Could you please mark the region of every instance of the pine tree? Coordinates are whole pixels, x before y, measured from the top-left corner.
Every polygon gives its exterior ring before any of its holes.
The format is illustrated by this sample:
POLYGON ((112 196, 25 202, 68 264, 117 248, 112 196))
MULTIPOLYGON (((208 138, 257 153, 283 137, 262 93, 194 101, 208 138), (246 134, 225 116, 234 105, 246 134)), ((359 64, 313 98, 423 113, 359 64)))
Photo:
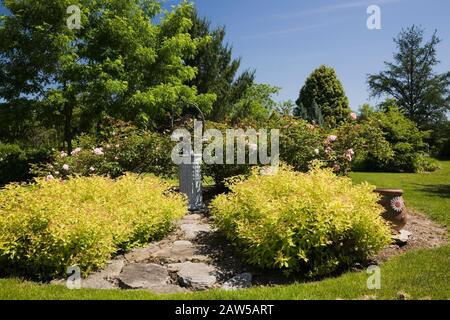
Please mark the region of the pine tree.
POLYGON ((321 126, 324 124, 324 120, 322 112, 320 108, 316 102, 314 101, 313 100, 312 109, 312 113, 310 117, 310 120, 317 124, 321 126))
POLYGON ((348 99, 345 94, 344 89, 341 83, 337 78, 336 71, 332 68, 322 65, 311 73, 301 91, 298 99, 296 102, 297 107, 295 111, 295 115, 299 116, 307 114, 307 118, 321 121, 326 125, 333 127, 348 120, 350 112, 349 103, 348 99))
POLYGON ((252 87, 254 80, 254 71, 246 70, 238 76, 237 73, 241 63, 240 59, 233 59, 232 54, 232 47, 224 42, 226 31, 223 26, 212 29, 209 19, 199 17, 198 13, 195 11, 191 18, 193 25, 190 32, 192 38, 197 38, 210 37, 210 41, 203 46, 198 48, 197 52, 193 58, 186 61, 187 65, 197 68, 198 72, 196 77, 189 84, 197 87, 199 93, 212 93, 216 95, 216 100, 213 105, 212 110, 206 118, 216 121, 222 121, 228 118, 232 112, 232 106, 234 105, 245 96, 247 91, 252 87))
POLYGON ((435 30, 429 42, 424 43, 424 29, 413 25, 413 26, 402 31, 394 40, 399 51, 394 55, 394 63, 385 62, 386 70, 376 74, 368 76, 368 84, 372 95, 377 97, 384 96, 395 99, 400 109, 403 110, 406 116, 417 123, 421 128, 427 128, 432 124, 446 119, 445 114, 450 108, 450 71, 439 75, 432 70, 439 62, 436 56, 436 48, 440 41, 435 30))
POLYGON ((307 120, 309 119, 308 111, 305 107, 302 102, 298 101, 296 102, 296 106, 294 109, 294 116, 297 117, 307 120))

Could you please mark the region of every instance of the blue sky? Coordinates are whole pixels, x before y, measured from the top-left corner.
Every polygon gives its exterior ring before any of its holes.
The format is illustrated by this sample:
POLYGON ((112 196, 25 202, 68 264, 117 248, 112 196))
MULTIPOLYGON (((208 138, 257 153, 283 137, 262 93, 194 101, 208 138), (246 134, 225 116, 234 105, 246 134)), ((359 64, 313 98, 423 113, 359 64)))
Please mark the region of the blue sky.
MULTIPOLYGON (((438 71, 450 71, 450 1, 446 0, 317 0, 313 1, 293 0, 194 0, 200 13, 212 20, 213 25, 225 25, 227 29, 227 41, 233 45, 235 55, 242 57, 242 69, 249 68, 256 69, 257 81, 278 86, 283 88, 277 100, 297 99, 299 90, 308 75, 321 64, 326 64, 335 68, 350 100, 351 107, 355 110, 368 99, 366 75, 380 71, 383 67, 383 61, 391 60, 395 47, 392 38, 398 34, 402 28, 415 24, 423 26, 427 29, 426 37, 430 36, 433 30, 437 29, 439 35, 443 40, 438 49, 438 56, 441 61, 438 71), (382 30, 368 30, 366 26, 367 7, 372 4, 380 5, 381 11, 382 30)), ((169 5, 180 1, 168 0, 169 5)))
POLYGON ((257 81, 282 87, 278 100, 297 99, 299 90, 308 75, 321 64, 326 64, 335 68, 350 100, 351 107, 355 110, 368 99, 366 74, 379 72, 383 67, 383 61, 391 60, 395 47, 392 39, 405 27, 415 24, 421 25, 427 29, 426 37, 430 36, 433 30, 437 29, 442 41, 438 49, 438 56, 441 61, 438 71, 450 71, 450 0, 319 0, 313 1, 291 0, 197 0, 195 2, 201 14, 210 18, 215 25, 227 25, 227 40, 233 45, 235 55, 242 56, 242 68, 253 68, 257 70, 257 81), (380 5, 382 30, 368 30, 366 26, 368 15, 366 11, 370 4, 380 5))

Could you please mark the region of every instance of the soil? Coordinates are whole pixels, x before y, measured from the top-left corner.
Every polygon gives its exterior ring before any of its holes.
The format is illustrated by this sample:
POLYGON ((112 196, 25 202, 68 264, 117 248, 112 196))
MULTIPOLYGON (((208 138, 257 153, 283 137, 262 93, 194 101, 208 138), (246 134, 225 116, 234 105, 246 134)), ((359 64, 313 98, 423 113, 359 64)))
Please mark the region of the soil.
MULTIPOLYGON (((261 285, 265 286, 270 285, 287 284, 297 282, 306 282, 311 281, 311 279, 293 275, 286 277, 283 273, 272 270, 261 270, 247 264, 242 261, 236 251, 220 233, 216 232, 204 233, 196 239, 196 242, 202 246, 204 251, 202 253, 212 258, 212 263, 221 270, 222 280, 234 274, 249 272, 253 274, 253 285, 261 285)), ((379 254, 372 258, 362 265, 356 265, 351 270, 358 271, 370 265, 377 264, 384 262, 395 256, 414 250, 438 248, 449 243, 449 234, 447 228, 431 220, 423 214, 408 209, 408 221, 406 225, 403 229, 412 233, 406 244, 398 244, 393 241, 393 243, 384 248, 379 254)), ((218 191, 214 188, 205 189, 204 200, 208 207, 211 200, 218 191)), ((205 209, 206 218, 210 224, 209 211, 205 209)))
POLYGON ((408 221, 404 229, 412 233, 407 243, 403 245, 395 244, 391 244, 381 251, 374 259, 377 262, 384 262, 392 257, 409 251, 421 249, 430 249, 442 246, 449 243, 448 230, 444 227, 431 220, 421 213, 409 211, 408 221))
MULTIPOLYGON (((251 273, 251 279, 248 285, 257 286, 263 286, 316 281, 321 279, 310 279, 300 276, 293 275, 286 277, 281 271, 267 270, 261 270, 244 263, 236 249, 214 228, 208 207, 204 210, 187 215, 179 222, 178 228, 162 240, 143 248, 138 248, 109 262, 107 268, 91 275, 86 279, 83 286, 89 288, 124 288, 119 284, 124 283, 126 288, 146 289, 161 293, 192 291, 219 288, 236 276, 251 273)), ((391 258, 409 251, 421 249, 429 249, 445 245, 449 242, 448 230, 419 213, 409 211, 409 221, 403 229, 411 233, 407 242, 402 244, 393 243, 382 250, 379 254, 363 264, 356 264, 351 270, 360 271, 369 265, 378 264, 391 258)), ((211 188, 205 192, 204 202, 209 205, 211 199, 218 191, 211 188)))

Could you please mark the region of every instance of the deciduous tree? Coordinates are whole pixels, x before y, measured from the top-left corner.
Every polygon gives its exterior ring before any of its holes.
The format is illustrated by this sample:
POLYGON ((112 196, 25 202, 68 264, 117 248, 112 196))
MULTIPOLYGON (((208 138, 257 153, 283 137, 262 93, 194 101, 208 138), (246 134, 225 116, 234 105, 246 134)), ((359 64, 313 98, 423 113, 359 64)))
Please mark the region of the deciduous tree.
POLYGON ((71 142, 75 134, 95 130, 106 114, 133 122, 141 127, 158 129, 171 124, 175 118, 183 114, 183 109, 195 103, 205 114, 210 111, 215 98, 213 94, 199 94, 196 88, 188 84, 196 77, 197 68, 185 64, 186 60, 193 57, 199 47, 203 46, 210 40, 205 37, 195 38, 191 36, 193 5, 184 2, 171 10, 162 12, 158 0, 39 0, 29 1, 5 0, 5 6, 11 11, 10 15, 2 17, 3 22, 0 27, 0 96, 3 100, 1 110, 14 113, 25 106, 33 111, 40 125, 62 127, 67 148, 71 152, 71 142), (67 24, 67 7, 77 5, 81 10, 81 29, 70 29, 67 24))

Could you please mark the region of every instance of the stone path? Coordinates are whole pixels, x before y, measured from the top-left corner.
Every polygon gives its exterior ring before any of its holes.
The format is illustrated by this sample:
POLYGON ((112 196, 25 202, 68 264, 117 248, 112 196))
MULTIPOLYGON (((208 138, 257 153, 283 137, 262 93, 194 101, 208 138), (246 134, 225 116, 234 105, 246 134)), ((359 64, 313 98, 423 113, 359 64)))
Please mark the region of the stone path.
POLYGON ((186 215, 179 223, 175 231, 162 241, 155 242, 144 248, 138 248, 126 254, 109 261, 107 266, 101 271, 90 274, 87 278, 82 280, 82 288, 109 289, 142 289, 149 290, 155 293, 173 293, 208 290, 214 288, 222 288, 226 290, 232 290, 240 288, 250 287, 252 282, 252 273, 236 273, 236 264, 232 259, 228 259, 233 267, 228 268, 225 264, 215 262, 222 260, 217 257, 228 251, 219 245, 214 249, 216 233, 211 224, 210 219, 200 213, 186 215))
MULTIPOLYGON (((178 222, 176 230, 162 240, 134 250, 111 260, 103 270, 90 274, 87 278, 82 280, 81 286, 85 288, 104 289, 140 289, 149 290, 155 293, 180 293, 221 288, 225 290, 234 290, 249 287, 253 285, 265 285, 288 284, 298 281, 306 281, 300 276, 285 277, 281 272, 273 271, 262 271, 248 266, 242 263, 227 240, 213 229, 210 219, 204 213, 188 214, 178 222)), ((400 244, 394 243, 388 246, 368 263, 379 263, 387 260, 391 257, 411 250, 437 247, 448 243, 447 229, 433 222, 424 216, 416 213, 410 215, 410 219, 405 229, 411 232, 407 243, 400 244)), ((65 284, 66 280, 55 280, 54 284, 65 284)))

